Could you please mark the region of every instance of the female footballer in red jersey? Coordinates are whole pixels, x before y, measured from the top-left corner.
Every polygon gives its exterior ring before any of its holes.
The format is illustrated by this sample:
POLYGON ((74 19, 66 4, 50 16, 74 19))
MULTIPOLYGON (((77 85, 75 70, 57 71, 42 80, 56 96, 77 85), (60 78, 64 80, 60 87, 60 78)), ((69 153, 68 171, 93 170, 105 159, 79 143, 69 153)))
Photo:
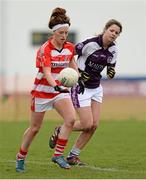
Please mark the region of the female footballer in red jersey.
POLYGON ((75 119, 75 112, 70 95, 68 89, 60 85, 57 80, 57 76, 60 71, 64 68, 69 66, 79 71, 74 60, 74 47, 72 43, 66 41, 68 34, 70 24, 70 20, 68 16, 66 16, 66 10, 62 8, 55 8, 53 11, 48 24, 49 28, 53 30, 53 36, 46 42, 41 46, 37 53, 36 62, 36 67, 38 68, 38 72, 34 82, 34 86, 31 93, 32 97, 31 108, 31 120, 30 124, 28 128, 23 135, 23 139, 21 144, 20 149, 16 156, 16 172, 23 172, 25 167, 25 159, 27 155, 30 145, 35 136, 39 131, 42 124, 45 113, 48 110, 55 108, 57 112, 61 115, 64 120, 64 124, 62 126, 57 142, 55 151, 53 156, 52 161, 58 164, 61 168, 68 169, 71 167, 64 159, 63 154, 65 148, 67 144, 68 139, 73 127, 75 119))

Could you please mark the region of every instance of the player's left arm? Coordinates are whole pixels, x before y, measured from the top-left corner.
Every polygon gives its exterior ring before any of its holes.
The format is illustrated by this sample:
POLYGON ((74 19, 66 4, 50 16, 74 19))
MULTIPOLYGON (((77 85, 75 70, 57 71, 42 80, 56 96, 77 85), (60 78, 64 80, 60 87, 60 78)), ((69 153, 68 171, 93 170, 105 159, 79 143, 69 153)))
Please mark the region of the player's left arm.
POLYGON ((108 62, 107 69, 107 76, 109 79, 113 79, 115 76, 116 72, 115 68, 117 59, 117 50, 116 46, 112 46, 114 47, 111 47, 111 52, 113 55, 112 59, 111 60, 109 64, 108 62))
POLYGON ((115 67, 109 66, 107 66, 107 77, 110 79, 114 78, 115 74, 116 74, 115 67))

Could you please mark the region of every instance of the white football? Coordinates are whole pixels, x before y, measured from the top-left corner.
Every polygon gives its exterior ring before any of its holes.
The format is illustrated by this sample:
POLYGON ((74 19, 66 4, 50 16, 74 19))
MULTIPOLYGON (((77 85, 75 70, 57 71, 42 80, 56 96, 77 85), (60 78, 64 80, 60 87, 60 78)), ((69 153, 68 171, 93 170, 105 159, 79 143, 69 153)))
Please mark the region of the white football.
POLYGON ((66 67, 68 68, 65 68, 62 70, 60 72, 57 79, 60 81, 63 86, 67 87, 71 87, 75 85, 77 83, 78 79, 78 73, 72 68, 66 67))

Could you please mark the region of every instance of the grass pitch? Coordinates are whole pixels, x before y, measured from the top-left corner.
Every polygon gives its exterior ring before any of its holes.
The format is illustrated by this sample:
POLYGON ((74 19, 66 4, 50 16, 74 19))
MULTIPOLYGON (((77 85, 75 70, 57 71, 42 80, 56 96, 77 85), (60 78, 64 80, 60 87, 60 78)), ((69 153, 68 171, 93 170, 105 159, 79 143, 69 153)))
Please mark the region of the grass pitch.
MULTIPOLYGON (((53 154, 54 150, 48 149, 48 139, 56 125, 63 122, 57 121, 45 121, 40 132, 35 139, 30 147, 29 152, 26 163, 26 173, 15 173, 15 156, 19 148, 20 143, 22 135, 24 131, 28 126, 28 122, 0 122, 0 178, 5 179, 73 179, 120 179, 124 178, 129 179, 146 179, 146 122, 144 121, 131 120, 121 121, 110 121, 101 121, 99 128, 91 140, 86 147, 82 152, 80 158, 88 164, 86 167, 81 167, 73 166, 71 170, 66 170, 59 168, 56 164, 52 163, 50 159, 53 154)), ((73 132, 70 138, 65 154, 66 156, 74 141, 78 134, 77 132, 73 132)))

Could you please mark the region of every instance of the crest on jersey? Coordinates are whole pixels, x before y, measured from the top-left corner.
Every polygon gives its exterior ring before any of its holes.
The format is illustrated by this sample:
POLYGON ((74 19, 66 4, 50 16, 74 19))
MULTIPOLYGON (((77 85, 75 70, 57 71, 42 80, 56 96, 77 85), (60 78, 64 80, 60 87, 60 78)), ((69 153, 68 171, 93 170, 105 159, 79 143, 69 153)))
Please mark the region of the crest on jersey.
POLYGON ((107 63, 111 63, 113 57, 111 56, 110 55, 107 59, 107 63))
POLYGON ((84 45, 83 43, 78 43, 77 46, 78 49, 82 49, 84 45))

